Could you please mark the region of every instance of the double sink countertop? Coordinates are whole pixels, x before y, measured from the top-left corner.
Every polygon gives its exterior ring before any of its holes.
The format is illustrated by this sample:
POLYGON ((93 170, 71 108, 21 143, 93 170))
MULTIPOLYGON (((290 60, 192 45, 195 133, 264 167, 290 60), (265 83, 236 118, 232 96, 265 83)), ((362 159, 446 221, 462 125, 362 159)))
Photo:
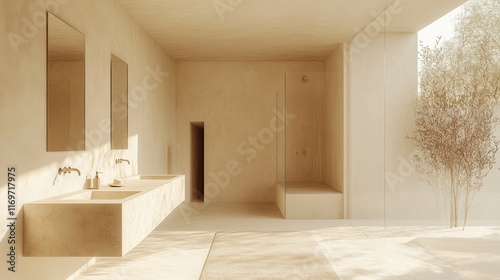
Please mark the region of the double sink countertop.
POLYGON ((184 175, 139 175, 123 179, 123 187, 102 186, 98 189, 86 189, 56 196, 25 204, 23 208, 24 214, 24 256, 123 256, 137 245, 148 235, 180 204, 185 200, 185 182, 184 175))

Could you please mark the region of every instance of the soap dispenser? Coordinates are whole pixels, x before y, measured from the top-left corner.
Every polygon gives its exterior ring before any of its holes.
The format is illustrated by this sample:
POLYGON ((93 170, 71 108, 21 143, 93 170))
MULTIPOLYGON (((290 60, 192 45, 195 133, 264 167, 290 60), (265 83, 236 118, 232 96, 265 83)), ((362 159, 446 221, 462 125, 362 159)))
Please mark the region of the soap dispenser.
POLYGON ((100 181, 99 174, 102 174, 102 172, 96 171, 96 174, 94 179, 93 180, 93 187, 94 189, 98 189, 100 186, 100 181))

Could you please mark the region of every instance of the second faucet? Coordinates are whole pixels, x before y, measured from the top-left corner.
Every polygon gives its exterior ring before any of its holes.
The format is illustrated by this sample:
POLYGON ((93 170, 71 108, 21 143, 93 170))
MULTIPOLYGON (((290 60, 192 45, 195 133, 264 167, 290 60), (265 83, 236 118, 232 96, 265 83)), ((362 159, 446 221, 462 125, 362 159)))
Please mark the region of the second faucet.
POLYGON ((130 166, 130 161, 126 159, 118 158, 120 159, 116 159, 115 162, 117 164, 124 162, 127 162, 130 166))

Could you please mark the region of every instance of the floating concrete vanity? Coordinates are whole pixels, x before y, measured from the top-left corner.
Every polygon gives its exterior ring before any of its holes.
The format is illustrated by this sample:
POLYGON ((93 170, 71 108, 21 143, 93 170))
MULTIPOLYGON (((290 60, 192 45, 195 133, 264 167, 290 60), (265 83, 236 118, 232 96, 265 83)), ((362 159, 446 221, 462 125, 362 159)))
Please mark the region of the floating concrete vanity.
POLYGON ((185 183, 184 175, 139 175, 124 180, 123 187, 102 187, 97 190, 83 190, 53 197, 24 205, 24 256, 123 256, 137 245, 148 235, 181 203, 185 200, 185 183))

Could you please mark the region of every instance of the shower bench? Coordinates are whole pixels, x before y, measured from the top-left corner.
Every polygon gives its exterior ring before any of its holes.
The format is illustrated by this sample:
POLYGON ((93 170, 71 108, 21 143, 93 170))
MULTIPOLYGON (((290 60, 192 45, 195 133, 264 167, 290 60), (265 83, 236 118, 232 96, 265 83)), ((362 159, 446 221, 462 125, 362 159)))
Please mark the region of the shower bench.
POLYGON ((286 192, 285 189, 285 184, 281 182, 277 182, 277 203, 283 215, 286 219, 343 219, 343 194, 334 188, 327 184, 318 182, 286 182, 286 192))

